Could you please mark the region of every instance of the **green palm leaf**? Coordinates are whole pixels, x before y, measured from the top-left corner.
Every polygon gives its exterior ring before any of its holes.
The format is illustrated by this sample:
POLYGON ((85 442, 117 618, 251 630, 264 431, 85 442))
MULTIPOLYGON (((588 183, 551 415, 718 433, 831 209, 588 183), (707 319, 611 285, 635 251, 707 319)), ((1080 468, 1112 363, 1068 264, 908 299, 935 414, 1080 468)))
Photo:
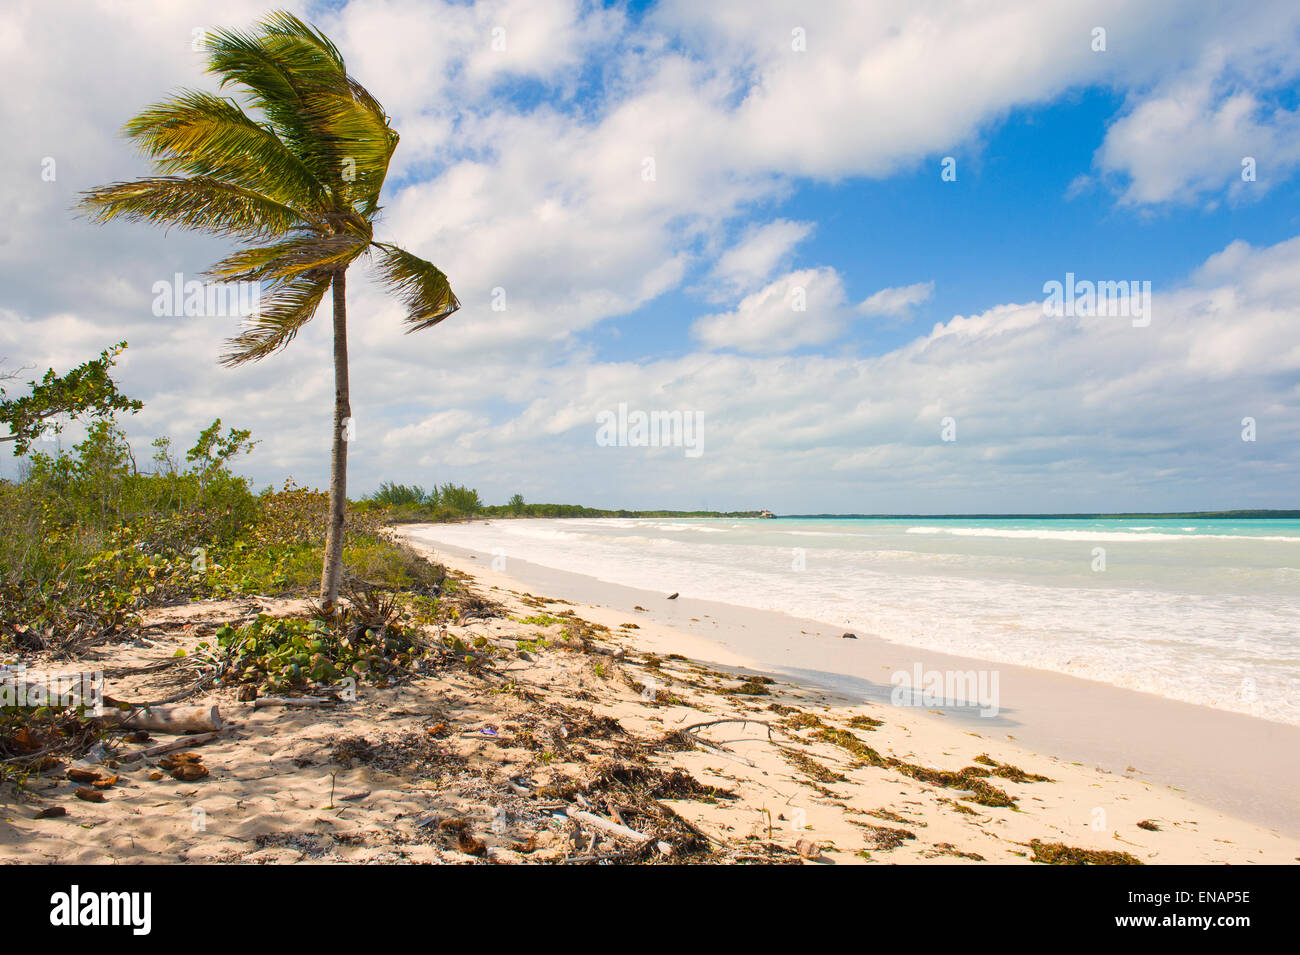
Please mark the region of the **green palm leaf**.
POLYGON ((318 274, 331 274, 347 265, 366 250, 369 243, 365 240, 347 234, 325 235, 306 234, 280 243, 243 249, 222 260, 207 270, 206 274, 222 282, 253 281, 284 281, 305 273, 318 274))
POLYGON ((426 329, 439 323, 459 309, 460 304, 452 291, 447 276, 434 265, 398 247, 382 243, 373 243, 380 251, 376 267, 385 285, 401 299, 407 310, 406 322, 411 326, 408 332, 426 329))
POLYGON ((311 228, 317 225, 307 214, 249 188, 210 177, 198 176, 190 178, 160 177, 115 183, 83 192, 80 206, 94 222, 105 222, 117 218, 147 222, 167 227, 176 226, 222 235, 254 237, 281 234, 297 228, 311 228))
POLYGON ((221 358, 222 363, 232 367, 251 361, 259 360, 288 345, 304 325, 313 317, 332 281, 332 274, 314 276, 299 276, 277 287, 268 298, 264 298, 257 313, 250 317, 243 332, 227 342, 233 349, 221 358))
POLYGON ((124 132, 136 141, 142 152, 153 160, 157 171, 169 175, 180 173, 219 179, 256 190, 298 209, 328 202, 328 190, 269 127, 254 122, 234 101, 195 91, 184 91, 174 100, 150 107, 127 124, 124 132))

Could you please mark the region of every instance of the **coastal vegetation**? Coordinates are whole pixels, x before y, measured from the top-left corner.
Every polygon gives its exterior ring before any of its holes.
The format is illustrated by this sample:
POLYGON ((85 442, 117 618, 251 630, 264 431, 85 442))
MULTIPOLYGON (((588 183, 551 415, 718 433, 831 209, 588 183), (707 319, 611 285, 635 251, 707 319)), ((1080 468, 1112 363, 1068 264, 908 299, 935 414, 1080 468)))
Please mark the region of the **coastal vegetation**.
POLYGON ((604 509, 572 504, 529 503, 517 492, 506 504, 492 505, 482 502, 477 490, 454 484, 434 485, 428 492, 421 486, 383 482, 377 491, 352 506, 359 512, 381 511, 389 523, 400 523, 461 520, 474 518, 491 519, 534 518, 757 518, 761 511, 709 511, 604 509))
POLYGON ((460 307, 445 274, 430 262, 374 236, 382 188, 399 138, 381 105, 347 70, 341 53, 325 35, 286 11, 268 15, 252 34, 221 29, 207 34, 208 72, 242 94, 244 102, 190 89, 142 111, 123 130, 154 165, 157 176, 95 188, 83 194, 82 207, 96 223, 122 219, 238 239, 244 246, 206 271, 216 283, 260 283, 260 303, 222 361, 231 366, 261 360, 288 346, 315 313, 328 291, 332 297, 335 394, 329 496, 319 593, 324 610, 335 606, 341 584, 344 553, 348 431, 351 421, 345 281, 349 267, 362 256, 371 257, 381 282, 404 303, 409 333, 437 326, 460 307))

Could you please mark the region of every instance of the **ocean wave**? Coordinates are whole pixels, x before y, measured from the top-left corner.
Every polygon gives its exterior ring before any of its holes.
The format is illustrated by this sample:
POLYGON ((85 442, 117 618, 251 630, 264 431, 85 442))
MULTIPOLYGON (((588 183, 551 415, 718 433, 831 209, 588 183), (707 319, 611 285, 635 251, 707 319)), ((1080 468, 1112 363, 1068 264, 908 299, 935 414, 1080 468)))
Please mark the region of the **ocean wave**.
POLYGON ((1300 701, 1288 690, 1300 681, 1300 650, 1292 636, 1300 625, 1294 594, 1300 570, 1289 566, 1241 566, 1212 559, 1214 539, 1296 541, 1300 538, 1065 529, 916 526, 908 532, 941 535, 928 541, 934 552, 912 551, 896 523, 888 546, 875 537, 859 548, 848 540, 806 550, 793 567, 789 537, 772 527, 756 538, 754 525, 742 525, 734 535, 680 536, 667 529, 677 522, 585 522, 540 520, 440 525, 418 535, 486 553, 500 547, 509 557, 631 587, 664 590, 822 621, 903 645, 1070 674, 1168 697, 1300 725, 1300 701), (1163 561, 1114 582, 1062 570, 1060 560, 1034 557, 1031 548, 1007 544, 992 558, 957 540, 974 536, 1060 540, 1125 540, 1137 556, 1141 542, 1202 541, 1178 548, 1178 561, 1163 561))

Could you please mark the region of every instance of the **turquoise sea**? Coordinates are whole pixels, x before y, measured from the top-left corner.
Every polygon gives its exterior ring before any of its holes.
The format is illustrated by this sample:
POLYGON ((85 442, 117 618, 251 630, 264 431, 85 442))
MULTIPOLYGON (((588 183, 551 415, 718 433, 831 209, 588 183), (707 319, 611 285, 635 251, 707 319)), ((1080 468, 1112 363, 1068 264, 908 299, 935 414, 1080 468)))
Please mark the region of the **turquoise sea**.
POLYGON ((913 646, 1061 672, 1300 726, 1300 520, 1193 519, 818 518, 521 520, 439 527, 437 537, 449 543, 582 573, 620 584, 793 613, 913 646))

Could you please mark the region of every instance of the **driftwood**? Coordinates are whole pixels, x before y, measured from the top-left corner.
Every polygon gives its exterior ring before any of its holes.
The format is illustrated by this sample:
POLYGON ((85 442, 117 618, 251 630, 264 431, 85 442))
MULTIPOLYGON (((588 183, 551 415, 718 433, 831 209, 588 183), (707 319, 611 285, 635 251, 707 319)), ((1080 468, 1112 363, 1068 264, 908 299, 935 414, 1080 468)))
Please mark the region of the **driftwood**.
POLYGON ((333 705, 335 700, 324 697, 294 697, 260 696, 253 701, 255 710, 273 706, 291 706, 314 707, 333 705))
POLYGON ((649 841, 652 837, 592 813, 582 810, 570 808, 567 812, 569 818, 616 837, 625 839, 639 844, 649 841))
POLYGON ((143 758, 149 758, 176 750, 202 745, 216 739, 221 735, 220 731, 190 736, 183 736, 166 743, 159 744, 118 757, 119 762, 126 763, 136 761, 143 758))
POLYGON ((127 711, 107 708, 99 719, 108 724, 115 724, 127 728, 169 733, 208 732, 220 730, 223 724, 217 705, 204 706, 189 706, 138 708, 127 711))
POLYGON ((692 724, 676 731, 679 733, 686 734, 702 728, 730 723, 755 724, 765 727, 768 733, 768 738, 771 739, 773 728, 771 724, 765 721, 741 718, 731 718, 713 720, 692 724))

